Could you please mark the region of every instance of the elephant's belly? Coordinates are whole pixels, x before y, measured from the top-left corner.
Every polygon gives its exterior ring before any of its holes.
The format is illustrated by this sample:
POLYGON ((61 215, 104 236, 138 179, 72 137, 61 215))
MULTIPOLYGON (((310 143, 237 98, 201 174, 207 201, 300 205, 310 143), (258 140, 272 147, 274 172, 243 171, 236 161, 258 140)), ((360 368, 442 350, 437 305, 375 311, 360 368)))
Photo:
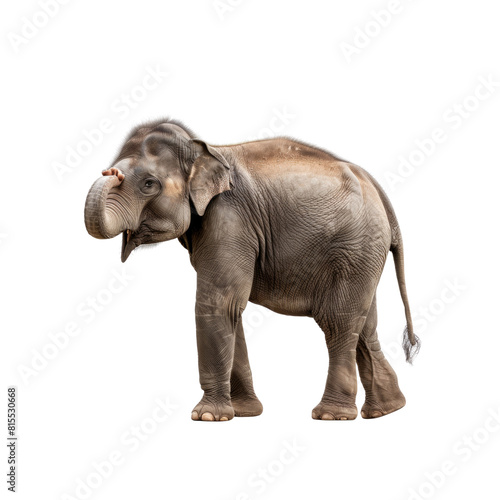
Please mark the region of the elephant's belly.
POLYGON ((297 316, 312 316, 312 304, 307 300, 295 300, 293 301, 278 299, 270 297, 266 298, 261 296, 255 297, 251 295, 249 300, 254 303, 265 307, 277 313, 286 315, 297 316))
POLYGON ((312 289, 306 285, 307 279, 305 282, 299 281, 287 280, 282 278, 278 281, 260 276, 255 277, 250 297, 250 301, 254 303, 265 307, 277 313, 295 316, 312 316, 312 312, 314 307, 314 294, 312 289))
POLYGON ((330 301, 339 280, 343 283, 349 282, 358 283, 366 276, 381 275, 389 245, 385 239, 368 241, 362 238, 356 243, 335 242, 333 238, 326 238, 327 245, 319 243, 316 248, 308 247, 302 251, 282 256, 277 263, 258 263, 254 273, 250 301, 268 308, 277 313, 298 316, 315 316, 321 309, 325 303, 330 301))

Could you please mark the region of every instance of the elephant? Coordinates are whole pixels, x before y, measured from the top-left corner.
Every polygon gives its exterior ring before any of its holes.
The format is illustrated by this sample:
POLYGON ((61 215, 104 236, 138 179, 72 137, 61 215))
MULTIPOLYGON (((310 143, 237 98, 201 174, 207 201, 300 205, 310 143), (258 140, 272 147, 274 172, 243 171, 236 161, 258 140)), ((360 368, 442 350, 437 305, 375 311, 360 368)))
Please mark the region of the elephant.
POLYGON ((402 347, 410 364, 420 348, 420 341, 414 332, 405 281, 402 236, 394 210, 386 194, 374 178, 362 168, 322 149, 292 138, 279 137, 223 146, 213 146, 201 140, 179 121, 164 118, 137 126, 126 139, 117 157, 92 186, 87 196, 84 215, 87 232, 97 239, 107 239, 122 234, 121 259, 124 263, 136 247, 176 239, 187 249, 197 276, 195 315, 199 374, 203 397, 192 411, 191 419, 205 421, 230 421, 233 417, 256 416, 262 414, 263 407, 254 390, 241 316, 249 301, 284 315, 312 317, 324 332, 329 358, 328 374, 323 397, 311 413, 315 420, 351 420, 356 418, 357 366, 366 397, 360 413, 365 419, 380 417, 402 408, 406 403, 395 372, 383 354, 377 335, 376 289, 389 251, 393 254, 397 278, 406 318, 402 347))

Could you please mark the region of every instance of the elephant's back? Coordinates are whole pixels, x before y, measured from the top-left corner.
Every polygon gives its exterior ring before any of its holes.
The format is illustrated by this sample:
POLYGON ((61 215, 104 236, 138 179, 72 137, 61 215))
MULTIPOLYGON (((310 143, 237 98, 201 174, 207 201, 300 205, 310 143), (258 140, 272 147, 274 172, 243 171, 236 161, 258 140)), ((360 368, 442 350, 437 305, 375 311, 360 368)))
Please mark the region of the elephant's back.
POLYGON ((264 176, 270 179, 277 177, 285 177, 292 174, 307 174, 311 176, 324 176, 335 177, 339 175, 340 171, 336 166, 346 162, 332 153, 305 143, 285 137, 268 139, 244 143, 229 147, 222 148, 221 151, 227 148, 232 157, 236 157, 239 165, 244 167, 251 175, 264 176))
POLYGON ((255 185, 270 193, 270 196, 277 195, 281 200, 286 199, 296 206, 306 206, 321 204, 328 210, 342 211, 342 206, 350 215, 365 204, 370 204, 375 212, 385 213, 379 194, 370 177, 363 169, 325 150, 285 137, 244 143, 223 149, 236 161, 239 170, 244 169, 246 177, 255 181, 255 185))
POLYGON ((320 196, 328 193, 332 196, 350 197, 352 202, 356 199, 367 198, 380 205, 378 193, 369 175, 361 168, 323 149, 290 138, 282 137, 278 138, 249 142, 231 146, 220 147, 220 152, 236 163, 239 170, 243 169, 246 175, 261 185, 265 185, 270 188, 285 189, 298 198, 320 196))

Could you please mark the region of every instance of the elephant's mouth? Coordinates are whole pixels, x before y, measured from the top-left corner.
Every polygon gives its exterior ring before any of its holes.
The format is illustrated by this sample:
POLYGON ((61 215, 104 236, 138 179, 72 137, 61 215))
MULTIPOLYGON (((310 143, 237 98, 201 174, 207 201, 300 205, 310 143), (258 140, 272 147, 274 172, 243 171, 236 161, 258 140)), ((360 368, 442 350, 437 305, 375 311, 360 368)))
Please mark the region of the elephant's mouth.
POLYGON ((157 243, 171 239, 177 236, 170 231, 166 231, 162 228, 153 228, 150 223, 143 221, 136 230, 127 229, 122 232, 121 262, 125 262, 133 251, 141 245, 157 243))
POLYGON ((132 230, 128 229, 122 232, 122 241, 121 260, 123 263, 127 260, 131 253, 138 245, 134 241, 134 233, 132 230))

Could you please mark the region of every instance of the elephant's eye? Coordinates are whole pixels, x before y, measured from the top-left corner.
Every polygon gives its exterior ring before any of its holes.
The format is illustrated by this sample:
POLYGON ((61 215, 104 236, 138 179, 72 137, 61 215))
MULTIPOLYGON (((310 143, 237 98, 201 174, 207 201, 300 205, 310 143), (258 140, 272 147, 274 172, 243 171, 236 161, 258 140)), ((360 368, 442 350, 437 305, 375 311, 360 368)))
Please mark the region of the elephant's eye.
POLYGON ((148 178, 144 180, 142 185, 141 190, 144 194, 149 195, 155 194, 158 190, 160 186, 160 184, 158 180, 154 178, 148 178))

